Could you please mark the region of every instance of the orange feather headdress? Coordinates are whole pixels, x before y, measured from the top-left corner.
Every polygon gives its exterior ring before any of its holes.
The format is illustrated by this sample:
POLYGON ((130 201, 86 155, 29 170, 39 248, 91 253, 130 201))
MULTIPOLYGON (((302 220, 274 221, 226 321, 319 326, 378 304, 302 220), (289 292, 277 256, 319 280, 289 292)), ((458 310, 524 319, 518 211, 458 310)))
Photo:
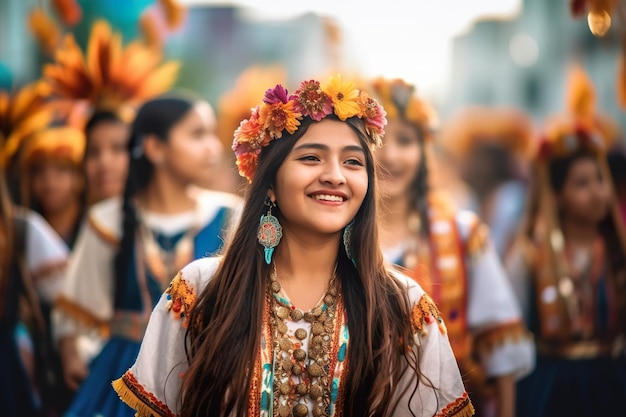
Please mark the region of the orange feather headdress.
POLYGON ((595 153, 605 153, 616 141, 619 135, 619 128, 616 122, 609 117, 598 112, 596 108, 596 95, 594 86, 582 66, 574 64, 570 71, 567 89, 566 110, 564 114, 551 116, 545 123, 544 133, 539 142, 536 151, 538 156, 544 158, 563 157, 582 148, 587 149, 595 153))
MULTIPOLYGON (((569 267, 564 257, 564 238, 558 214, 559 208, 557 197, 551 185, 550 166, 554 161, 582 151, 594 156, 605 181, 612 190, 612 181, 606 157, 606 152, 617 137, 618 131, 616 123, 609 118, 597 113, 595 90, 591 81, 581 66, 576 65, 571 68, 568 81, 566 103, 566 111, 562 114, 550 117, 545 123, 543 135, 537 143, 536 152, 533 162, 533 186, 529 195, 528 208, 522 229, 527 237, 538 242, 542 254, 539 260, 541 264, 537 266, 537 289, 540 293, 547 288, 559 288, 560 283, 570 279, 569 267)), ((541 304, 542 316, 558 318, 563 325, 556 328, 550 327, 547 319, 542 325, 542 332, 546 337, 559 338, 568 336, 567 325, 569 318, 566 307, 573 301, 570 294, 558 292, 559 302, 541 304)), ((622 251, 626 251, 626 234, 619 210, 617 199, 613 193, 608 215, 622 251)))
POLYGON ((53 118, 54 108, 46 101, 49 94, 49 88, 45 83, 36 82, 26 86, 12 94, 5 91, 0 91, 0 166, 5 167, 9 161, 18 150, 25 139, 33 134, 46 128, 53 118))
POLYGON ((425 100, 417 95, 415 86, 408 83, 401 79, 387 79, 379 77, 371 81, 368 86, 373 95, 380 103, 387 113, 387 120, 399 119, 403 119, 419 127, 425 134, 432 133, 438 126, 438 117, 434 108, 425 100))
POLYGON ((160 52, 136 40, 123 47, 121 35, 112 31, 110 26, 105 20, 99 20, 93 26, 85 53, 79 48, 72 34, 65 37, 62 47, 58 49, 55 55, 55 63, 45 65, 43 71, 45 80, 50 86, 53 94, 58 98, 67 100, 71 102, 86 101, 95 109, 119 111, 126 108, 132 109, 146 100, 166 92, 174 84, 179 68, 179 62, 170 62, 162 63, 162 57, 160 52))

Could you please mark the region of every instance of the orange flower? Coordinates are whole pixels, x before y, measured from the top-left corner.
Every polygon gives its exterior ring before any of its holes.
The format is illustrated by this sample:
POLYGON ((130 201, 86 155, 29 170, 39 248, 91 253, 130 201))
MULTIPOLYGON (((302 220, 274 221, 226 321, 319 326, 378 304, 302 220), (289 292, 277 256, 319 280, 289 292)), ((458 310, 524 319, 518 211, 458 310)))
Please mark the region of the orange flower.
POLYGON ((238 168, 240 175, 246 178, 251 183, 258 163, 258 154, 260 150, 255 151, 257 152, 251 152, 243 153, 239 156, 237 158, 236 164, 238 168))
POLYGON ((30 30, 44 52, 48 54, 52 55, 61 42, 61 31, 57 24, 50 18, 40 6, 31 11, 28 20, 30 30))
POLYGON ((302 115, 294 110, 293 105, 293 100, 286 103, 279 102, 275 104, 271 104, 263 103, 260 108, 260 120, 268 132, 271 138, 281 138, 283 130, 287 130, 291 135, 295 132, 300 124, 299 119, 302 115))

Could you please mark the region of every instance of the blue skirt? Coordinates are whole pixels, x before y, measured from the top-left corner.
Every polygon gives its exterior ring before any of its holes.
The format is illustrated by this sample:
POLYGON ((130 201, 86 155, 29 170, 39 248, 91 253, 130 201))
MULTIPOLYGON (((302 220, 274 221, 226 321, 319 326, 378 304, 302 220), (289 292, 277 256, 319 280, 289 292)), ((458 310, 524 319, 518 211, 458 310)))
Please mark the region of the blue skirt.
POLYGON ((606 357, 580 360, 574 360, 551 358, 538 356, 535 371, 517 384, 517 396, 516 400, 518 417, 577 417, 626 416, 626 358, 610 358, 606 357))
POLYGON ((135 411, 123 403, 112 387, 112 381, 119 378, 135 363, 140 347, 140 343, 126 339, 114 337, 107 342, 99 355, 90 364, 89 375, 79 389, 65 417, 134 417, 135 411))
POLYGON ((22 361, 16 341, 13 329, 5 325, 0 325, 0 415, 8 417, 35 417, 41 415, 41 411, 35 394, 32 389, 31 382, 22 361))

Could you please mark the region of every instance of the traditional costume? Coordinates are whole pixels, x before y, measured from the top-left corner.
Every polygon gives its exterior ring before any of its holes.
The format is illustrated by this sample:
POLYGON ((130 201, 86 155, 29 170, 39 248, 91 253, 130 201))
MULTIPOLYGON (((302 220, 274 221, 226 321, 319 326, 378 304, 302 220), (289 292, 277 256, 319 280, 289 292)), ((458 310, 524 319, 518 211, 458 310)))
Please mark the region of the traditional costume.
MULTIPOLYGON (((533 137, 532 121, 523 111, 513 108, 496 108, 472 106, 463 109, 447 120, 438 137, 438 145, 459 164, 467 165, 463 177, 474 190, 478 199, 477 212, 489 228, 492 241, 500 257, 504 257, 516 234, 523 211, 527 188, 526 179, 527 163, 533 137)), ((446 187, 446 183, 440 183, 440 188, 446 187)))
POLYGON ((623 261, 626 254, 626 239, 616 200, 613 196, 606 221, 614 238, 608 240, 599 232, 590 252, 581 264, 579 256, 575 256, 561 229, 555 193, 552 189, 549 168, 553 162, 581 152, 595 158, 604 181, 612 184, 606 160, 607 140, 607 126, 596 117, 593 88, 581 68, 577 68, 573 74, 570 87, 569 114, 549 119, 533 160, 534 192, 529 200, 527 217, 520 238, 507 261, 507 268, 514 283, 529 327, 536 334, 537 352, 537 365, 534 372, 518 384, 518 417, 622 415, 626 409, 626 359, 624 345, 626 325, 626 272, 623 261), (610 260, 609 251, 621 252, 619 266, 610 260))
MULTIPOLYGON (((24 208, 12 208, 7 204, 2 210, 4 224, 0 227, 0 315, 0 367, 3 371, 0 380, 0 406, 6 416, 36 416, 44 407, 47 411, 57 410, 63 400, 59 397, 63 386, 55 359, 55 353, 50 342, 49 311, 62 287, 68 252, 67 247, 46 222, 36 213, 24 208), (27 369, 25 364, 34 361, 34 369, 27 369)), ((19 168, 15 155, 26 140, 45 129, 53 116, 53 109, 45 103, 49 91, 43 83, 37 82, 26 86, 13 94, 0 91, 0 169, 4 170, 0 175, 2 200, 8 199, 4 188, 5 172, 19 168)))
POLYGON ((74 244, 80 227, 82 223, 82 196, 84 182, 82 176, 82 164, 85 145, 85 137, 81 130, 68 126, 49 127, 35 134, 25 141, 20 152, 21 165, 20 169, 22 173, 21 182, 21 188, 22 204, 38 209, 38 204, 31 192, 31 172, 40 164, 51 162, 60 165, 66 165, 73 171, 76 178, 76 184, 78 188, 73 190, 75 199, 80 208, 72 228, 68 233, 61 236, 70 250, 74 244))
MULTIPOLYGON (((353 313, 344 305, 341 276, 333 275, 326 293, 311 311, 301 311, 294 306, 280 284, 274 268, 269 274, 264 300, 258 351, 253 363, 249 363, 250 381, 247 416, 337 416, 344 415, 351 342, 347 316, 353 313)), ((174 279, 154 310, 136 363, 113 384, 123 401, 136 410, 138 416, 176 416, 180 409, 182 384, 188 368, 188 341, 185 336, 188 329, 203 331, 201 321, 189 322, 197 298, 213 278, 222 258, 210 258, 197 261, 184 268, 174 279)), ((283 130, 293 133, 304 116, 318 121, 332 113, 342 120, 356 116, 363 119, 372 146, 379 145, 385 123, 384 112, 375 100, 337 76, 323 88, 316 80, 304 81, 292 96, 280 85, 266 91, 263 104, 252 109, 252 115, 241 123, 235 134, 233 145, 240 174, 252 182, 255 174, 260 150, 276 139, 286 140, 283 130)), ((473 407, 466 393, 447 339, 445 326, 435 305, 418 284, 397 273, 398 286, 405 291, 410 304, 413 338, 406 349, 417 349, 419 363, 410 365, 408 361, 400 362, 406 369, 394 390, 390 408, 395 416, 423 415, 464 417, 473 415, 473 407)), ((272 216, 271 209, 261 218, 258 233, 258 241, 264 248, 264 262, 271 264, 273 251, 282 235, 277 218, 272 216)), ((344 232, 345 262, 350 265, 351 232, 344 232)))
POLYGON ((124 299, 115 304, 113 300, 113 262, 121 234, 122 217, 121 200, 117 198, 104 201, 93 206, 88 213, 86 225, 81 233, 68 270, 65 288, 57 306, 59 315, 55 329, 58 337, 90 332, 97 332, 106 342, 100 353, 90 362, 90 374, 79 390, 67 416, 93 417, 99 415, 132 416, 131 410, 121 404, 110 386, 110 382, 126 370, 135 360, 152 309, 169 282, 167 278, 192 260, 208 256, 220 250, 226 237, 225 233, 236 212, 239 199, 229 194, 203 190, 198 196, 196 211, 173 215, 164 215, 148 212, 140 212, 141 225, 124 288, 124 299))
MULTIPOLYGON (((431 190, 423 200, 425 213, 420 213, 419 203, 410 202, 415 205, 407 223, 412 236, 396 245, 382 249, 386 260, 402 268, 405 273, 418 281, 432 297, 447 325, 451 345, 479 415, 493 414, 493 387, 489 382, 498 376, 513 375, 518 378, 530 372, 533 366, 533 341, 525 327, 511 285, 489 236, 488 229, 473 212, 458 210, 449 195, 438 190, 431 190)), ((422 152, 427 153, 426 143, 433 134, 434 113, 428 105, 413 92, 413 87, 400 80, 377 79, 373 83, 373 88, 388 113, 388 118, 403 120, 416 127, 422 143, 422 152)))
MULTIPOLYGON (((122 235, 123 216, 122 199, 114 198, 100 202, 89 209, 69 266, 65 288, 56 306, 55 332, 58 339, 68 336, 91 335, 90 339, 83 339, 80 351, 89 365, 89 377, 83 382, 66 416, 92 417, 101 415, 131 416, 130 410, 121 405, 109 383, 132 364, 137 355, 150 312, 175 272, 193 260, 216 253, 221 249, 229 226, 236 216, 239 199, 229 194, 209 191, 197 191, 195 210, 174 215, 162 215, 137 209, 139 226, 128 272, 121 291, 124 295, 120 300, 115 297, 114 261, 122 235)), ((174 82, 179 64, 174 62, 161 63, 161 53, 137 41, 122 47, 121 37, 104 21, 97 21, 93 27, 85 55, 78 47, 72 36, 66 37, 64 47, 57 52, 57 63, 44 66, 44 74, 56 95, 74 103, 86 103, 91 112, 105 109, 123 114, 130 113, 144 101, 168 90, 174 82)))
MULTIPOLYGON (((137 417, 177 416, 181 384, 188 366, 185 348, 186 327, 194 325, 185 320, 199 293, 203 290, 219 264, 220 258, 210 258, 197 261, 186 267, 177 275, 155 308, 137 362, 113 385, 123 400, 137 411, 137 417)), ((281 376, 285 365, 279 362, 273 349, 280 326, 286 326, 284 333, 306 355, 310 355, 309 340, 298 335, 300 329, 322 335, 327 342, 324 347, 331 378, 328 387, 311 396, 323 402, 326 412, 322 415, 337 416, 343 415, 347 352, 349 348, 349 332, 346 315, 340 294, 333 303, 322 303, 310 312, 297 316, 287 314, 292 309, 289 299, 280 292, 268 292, 263 317, 263 334, 255 366, 248 411, 248 416, 266 416, 279 415, 280 404, 276 404, 275 379, 280 376, 282 384, 290 382, 281 376), (314 315, 317 310, 328 310, 330 319, 329 326, 323 325, 319 333, 312 329, 320 324, 315 320, 307 320, 306 314, 314 315)), ((402 276, 398 276, 408 293, 413 306, 412 315, 416 346, 421 347, 420 368, 423 375, 428 377, 435 389, 424 383, 417 385, 415 376, 409 371, 396 389, 399 408, 393 416, 410 416, 407 405, 422 415, 466 417, 473 415, 471 404, 460 379, 452 351, 445 341, 446 329, 434 303, 414 281, 402 276)), ((297 385, 299 378, 294 378, 293 383, 297 385)), ((311 411, 314 404, 308 404, 311 411)))

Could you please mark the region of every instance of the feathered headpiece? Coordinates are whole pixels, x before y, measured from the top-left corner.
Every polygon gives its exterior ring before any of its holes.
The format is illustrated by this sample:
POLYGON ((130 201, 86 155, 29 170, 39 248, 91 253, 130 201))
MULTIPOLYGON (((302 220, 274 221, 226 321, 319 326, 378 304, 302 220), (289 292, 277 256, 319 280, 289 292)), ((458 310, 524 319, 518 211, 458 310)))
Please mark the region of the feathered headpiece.
POLYGON ((66 35, 63 45, 55 54, 55 63, 45 65, 43 71, 45 80, 51 87, 53 94, 59 98, 74 101, 88 101, 93 108, 118 111, 125 106, 133 108, 144 101, 167 91, 175 81, 179 66, 177 62, 162 63, 161 53, 137 41, 132 42, 125 47, 122 46, 121 35, 114 33, 107 21, 99 20, 93 26, 85 53, 82 52, 72 35, 66 35))
MULTIPOLYGON (((541 314, 548 319, 542 321, 541 331, 544 337, 560 338, 569 336, 569 315, 567 306, 574 302, 573 292, 563 290, 565 284, 570 283, 571 272, 564 258, 565 243, 558 215, 559 210, 557 198, 551 184, 550 165, 556 160, 583 150, 595 157, 604 181, 613 189, 611 177, 605 153, 617 134, 616 125, 609 119, 601 116, 596 112, 595 89, 581 66, 574 66, 570 73, 567 90, 566 110, 565 114, 553 116, 546 121, 543 135, 538 143, 537 152, 533 160, 533 186, 531 190, 526 217, 522 229, 527 238, 533 239, 539 246, 539 252, 536 281, 538 293, 542 294, 552 290, 556 298, 554 302, 540 304, 541 314), (556 321, 560 326, 549 326, 556 321)), ((622 251, 626 251, 626 234, 614 193, 610 202, 609 218, 612 223, 611 228, 616 234, 618 244, 622 251)))
POLYGON ((415 125, 426 134, 435 130, 438 126, 438 118, 435 110, 428 102, 417 95, 415 86, 409 84, 401 79, 387 79, 381 77, 374 79, 371 83, 371 90, 373 95, 380 103, 387 113, 388 120, 399 119, 403 119, 415 125))
POLYGON ((65 162, 77 167, 82 164, 85 145, 85 138, 82 130, 67 126, 60 126, 56 127, 50 127, 36 133, 25 142, 21 154, 21 165, 25 167, 35 164, 42 160, 51 159, 61 162, 65 162))
POLYGON ((586 149, 594 153, 606 153, 617 139, 619 134, 619 128, 616 122, 607 116, 599 113, 596 108, 596 96, 594 86, 583 68, 579 65, 574 65, 570 71, 567 89, 566 110, 564 114, 552 116, 546 121, 543 135, 540 140, 537 152, 539 157, 548 158, 562 157, 582 149, 586 149))
POLYGON ((12 94, 5 91, 0 91, 0 166, 4 167, 17 151, 25 139, 31 135, 46 128, 52 119, 54 108, 45 100, 49 94, 49 88, 45 83, 36 82, 26 86, 12 94))

